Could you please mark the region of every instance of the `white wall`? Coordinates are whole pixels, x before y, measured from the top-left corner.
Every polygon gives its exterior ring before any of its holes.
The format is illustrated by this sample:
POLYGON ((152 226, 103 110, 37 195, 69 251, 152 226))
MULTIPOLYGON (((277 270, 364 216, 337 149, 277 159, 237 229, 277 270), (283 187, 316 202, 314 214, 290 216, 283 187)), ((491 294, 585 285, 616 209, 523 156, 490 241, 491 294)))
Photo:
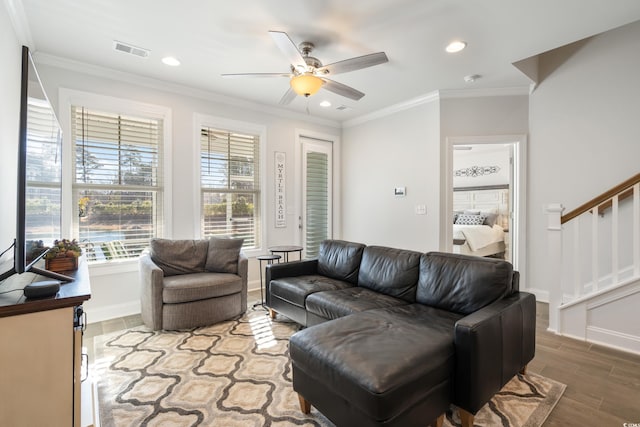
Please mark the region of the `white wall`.
MULTIPOLYGON (((21 44, 17 37, 6 9, 3 4, 0 8, 0 57, 2 61, 0 68, 0 117, 0 159, 4 159, 0 164, 0 212, 0 252, 9 247, 15 237, 16 225, 16 208, 17 146, 18 142, 21 72, 21 44)), ((10 267, 13 253, 9 251, 0 261, 0 273, 10 267), (4 260, 10 265, 5 267, 4 260)))
MULTIPOLYGON (((527 135, 529 126, 529 108, 527 95, 513 95, 508 92, 503 96, 480 96, 463 98, 457 97, 447 97, 446 91, 441 102, 441 142, 444 148, 448 139, 476 137, 485 142, 495 136, 510 135, 527 135)), ((440 232, 440 239, 441 248, 446 248, 451 244, 447 240, 447 230, 451 229, 450 224, 447 222, 442 224, 440 232)), ((527 286, 527 272, 523 262, 518 265, 521 275, 521 286, 527 286)), ((445 215, 447 204, 446 193, 441 191, 441 215, 445 215)), ((444 149, 441 153, 441 163, 442 173, 446 172, 447 154, 444 149)), ((495 138, 501 141, 503 138, 495 138)))
MULTIPOLYGON (((196 217, 195 206, 199 196, 199 190, 194 184, 196 165, 195 160, 197 147, 194 142, 194 114, 198 113, 265 126, 267 130, 266 177, 262 187, 266 194, 266 228, 267 240, 263 246, 265 250, 268 246, 295 243, 297 222, 293 215, 296 200, 294 190, 294 147, 296 131, 301 129, 339 137, 341 130, 336 123, 321 124, 302 118, 291 118, 278 112, 270 112, 270 107, 249 104, 237 106, 222 103, 215 100, 217 95, 211 94, 210 100, 203 98, 203 93, 184 89, 185 94, 176 93, 176 88, 159 82, 114 72, 113 79, 105 76, 106 71, 78 64, 82 72, 68 69, 66 63, 49 57, 36 55, 36 62, 41 78, 53 104, 58 107, 59 88, 71 89, 152 104, 170 108, 172 115, 172 222, 173 238, 198 238, 194 221, 196 217), (274 151, 285 152, 287 157, 287 199, 289 216, 286 228, 274 228, 274 151)), ((112 268, 91 267, 92 298, 84 305, 91 321, 139 312, 139 292, 136 263, 130 263, 112 268)), ((249 272, 249 288, 259 288, 259 272, 257 260, 251 258, 249 272)))
POLYGON ((640 171, 640 86, 637 76, 640 65, 640 56, 637 52, 640 38, 640 21, 589 39, 584 42, 548 53, 540 57, 540 75, 545 77, 530 97, 530 110, 528 245, 529 285, 547 292, 552 281, 547 275, 547 254, 546 219, 542 208, 549 203, 561 203, 570 211, 640 171))
POLYGON ((439 127, 440 117, 438 100, 347 128, 343 129, 343 166, 342 170, 343 198, 342 203, 343 239, 365 243, 423 251, 438 250, 440 167, 440 136, 439 127), (406 197, 395 197, 394 187, 406 187, 406 197), (426 205, 426 215, 417 215, 414 210, 416 205, 426 205))

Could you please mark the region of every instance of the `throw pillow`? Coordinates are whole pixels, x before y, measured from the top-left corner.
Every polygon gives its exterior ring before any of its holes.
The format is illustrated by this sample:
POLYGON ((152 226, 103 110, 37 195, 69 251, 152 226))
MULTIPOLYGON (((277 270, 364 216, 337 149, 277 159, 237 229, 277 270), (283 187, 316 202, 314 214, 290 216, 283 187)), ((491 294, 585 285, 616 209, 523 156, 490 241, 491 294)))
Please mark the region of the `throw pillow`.
POLYGON ((497 213, 489 212, 482 212, 481 214, 485 216, 485 219, 484 224, 493 227, 494 224, 496 224, 498 216, 497 213))
POLYGON ((202 272, 204 271, 206 257, 208 244, 207 240, 178 240, 155 238, 150 240, 150 257, 155 264, 163 270, 165 276, 202 272))
POLYGON ((238 260, 244 239, 219 238, 211 237, 205 266, 206 270, 211 272, 228 273, 237 274, 238 270, 237 271, 238 260))
POLYGON ((482 225, 485 219, 485 216, 481 215, 460 214, 456 220, 455 224, 464 225, 482 225))

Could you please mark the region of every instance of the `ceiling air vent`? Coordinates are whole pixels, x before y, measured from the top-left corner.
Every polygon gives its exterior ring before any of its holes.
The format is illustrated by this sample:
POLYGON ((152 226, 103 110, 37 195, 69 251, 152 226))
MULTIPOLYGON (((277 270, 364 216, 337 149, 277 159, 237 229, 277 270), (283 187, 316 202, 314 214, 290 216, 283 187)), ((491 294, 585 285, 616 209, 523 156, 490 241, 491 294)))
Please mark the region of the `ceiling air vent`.
POLYGON ((115 50, 133 55, 144 58, 148 57, 151 51, 148 49, 138 47, 125 43, 114 40, 113 46, 115 50))
POLYGON ((336 107, 336 110, 343 111, 347 111, 352 109, 352 107, 350 107, 343 105, 339 105, 341 106, 336 107))

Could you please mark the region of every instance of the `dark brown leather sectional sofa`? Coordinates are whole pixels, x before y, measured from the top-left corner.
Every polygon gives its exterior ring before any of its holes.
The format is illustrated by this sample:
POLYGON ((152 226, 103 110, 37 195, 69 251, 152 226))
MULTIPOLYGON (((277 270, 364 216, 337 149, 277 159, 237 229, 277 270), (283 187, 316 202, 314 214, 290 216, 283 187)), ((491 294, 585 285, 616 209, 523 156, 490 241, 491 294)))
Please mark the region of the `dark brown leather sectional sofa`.
POLYGON ((308 412, 311 404, 338 426, 420 426, 441 424, 444 412, 453 404, 459 408, 463 425, 472 426, 474 414, 533 358, 535 349, 535 300, 534 295, 518 291, 518 272, 507 261, 434 252, 426 253, 334 240, 322 241, 318 259, 270 265, 266 272, 267 302, 273 318, 278 312, 307 327, 292 336, 290 342, 294 389, 299 393, 302 411, 308 412))

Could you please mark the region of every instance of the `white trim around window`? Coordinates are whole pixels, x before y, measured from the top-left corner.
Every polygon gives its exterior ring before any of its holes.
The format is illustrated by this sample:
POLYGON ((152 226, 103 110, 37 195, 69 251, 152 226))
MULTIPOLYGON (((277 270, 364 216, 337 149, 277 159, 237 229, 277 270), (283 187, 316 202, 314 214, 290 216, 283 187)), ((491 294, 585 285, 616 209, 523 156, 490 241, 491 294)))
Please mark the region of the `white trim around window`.
POLYGON ((196 192, 196 197, 194 197, 194 215, 193 219, 194 229, 194 236, 201 237, 200 220, 201 222, 201 207, 200 189, 201 185, 200 168, 200 132, 203 127, 207 127, 239 133, 244 132, 250 134, 258 135, 260 139, 259 143, 260 155, 259 165, 260 173, 259 179, 260 183, 260 246, 253 250, 244 250, 245 256, 252 257, 257 256, 264 253, 266 246, 266 230, 269 226, 266 221, 267 203, 266 195, 268 186, 267 181, 266 151, 267 141, 267 129, 265 125, 235 120, 203 114, 194 113, 193 140, 193 154, 194 174, 193 181, 196 192))
MULTIPOLYGON (((62 236, 71 236, 73 231, 72 216, 73 209, 72 202, 73 198, 72 194, 74 153, 72 149, 71 109, 72 105, 78 105, 102 111, 148 117, 163 120, 163 126, 162 136, 163 148, 163 237, 172 238, 172 193, 172 167, 171 163, 172 155, 172 110, 168 107, 144 103, 136 101, 63 88, 59 88, 59 115, 63 133, 63 144, 62 157, 63 161, 62 186, 62 236)), ((92 266, 92 274, 94 268, 106 274, 113 272, 130 271, 137 269, 137 260, 123 260, 92 266)))

